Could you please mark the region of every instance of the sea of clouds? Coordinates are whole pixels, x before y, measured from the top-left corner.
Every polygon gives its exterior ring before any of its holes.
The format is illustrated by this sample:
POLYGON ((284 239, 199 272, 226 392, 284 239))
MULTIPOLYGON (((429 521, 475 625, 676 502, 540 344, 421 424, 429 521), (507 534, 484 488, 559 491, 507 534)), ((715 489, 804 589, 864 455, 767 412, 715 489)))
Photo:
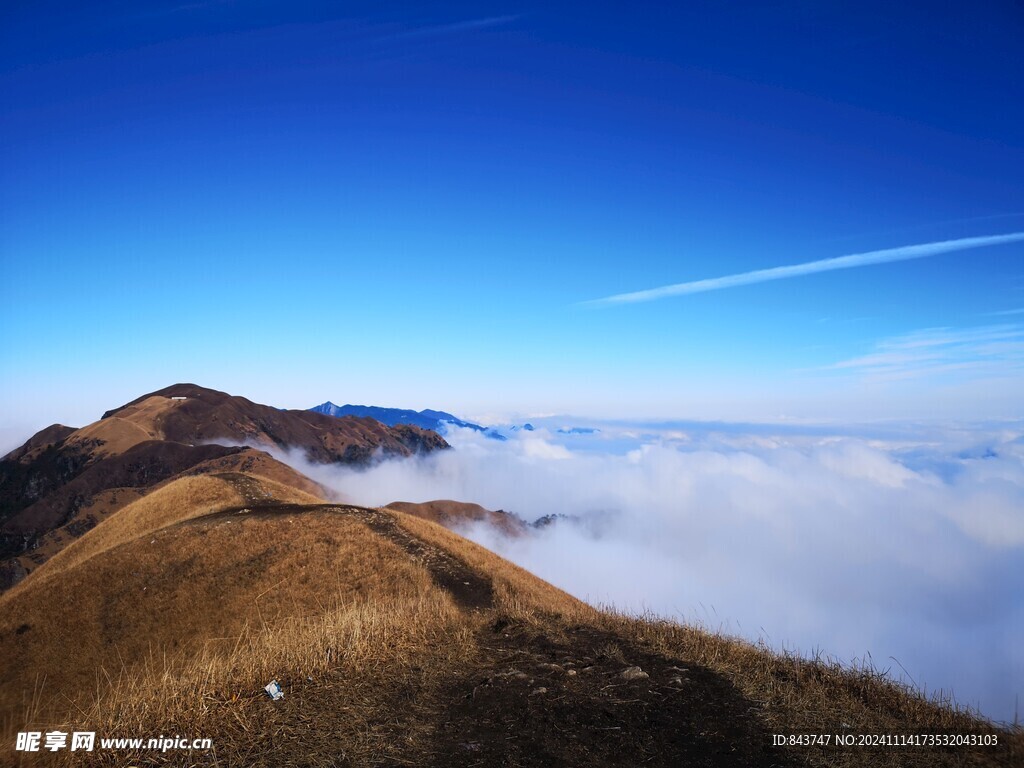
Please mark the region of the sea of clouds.
POLYGON ((1024 677, 1024 424, 974 428, 894 427, 849 430, 752 425, 604 425, 593 435, 561 435, 551 422, 533 431, 515 431, 503 443, 470 430, 451 430, 446 436, 455 449, 406 460, 381 462, 368 469, 312 465, 290 456, 289 461, 348 501, 375 506, 395 501, 460 500, 517 513, 528 521, 550 514, 565 516, 525 537, 509 539, 485 524, 465 528, 464 534, 582 599, 631 611, 650 611, 808 655, 818 651, 844 661, 871 659, 875 666, 932 691, 945 690, 997 721, 1013 721, 1024 677))

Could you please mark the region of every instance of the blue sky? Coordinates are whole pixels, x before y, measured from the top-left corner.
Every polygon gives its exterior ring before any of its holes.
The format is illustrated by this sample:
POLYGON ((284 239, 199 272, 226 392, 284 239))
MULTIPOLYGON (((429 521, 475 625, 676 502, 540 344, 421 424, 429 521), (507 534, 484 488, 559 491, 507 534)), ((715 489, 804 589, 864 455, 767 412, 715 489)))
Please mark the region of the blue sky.
POLYGON ((1022 418, 1024 407, 1024 241, 619 305, 595 306, 585 302, 665 286, 912 245, 1024 232, 1024 10, 1010 1, 983 4, 692 3, 684 9, 546 4, 179 2, 5 5, 0 50, 0 333, 0 429, 88 420, 144 392, 184 379, 282 406, 305 407, 327 400, 447 410, 467 416, 562 412, 594 415, 724 419, 1022 418))

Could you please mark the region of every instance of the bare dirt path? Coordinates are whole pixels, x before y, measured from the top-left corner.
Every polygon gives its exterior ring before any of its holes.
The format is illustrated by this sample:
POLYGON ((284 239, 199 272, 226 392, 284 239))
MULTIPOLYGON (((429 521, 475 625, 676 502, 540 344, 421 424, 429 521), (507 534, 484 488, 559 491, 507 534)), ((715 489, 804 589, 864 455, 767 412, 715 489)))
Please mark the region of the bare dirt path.
POLYGON ((528 768, 547 766, 634 766, 761 767, 794 765, 789 756, 773 748, 753 703, 743 697, 727 680, 709 670, 642 651, 614 635, 586 626, 572 627, 559 637, 498 621, 481 632, 479 640, 483 653, 478 666, 450 686, 443 697, 450 704, 440 718, 430 758, 434 766, 514 766, 528 768), (622 673, 635 666, 645 675, 630 679, 622 673))
POLYGON ((242 495, 245 500, 246 505, 260 506, 273 505, 277 503, 255 478, 241 472, 212 472, 212 476, 228 482, 242 495))

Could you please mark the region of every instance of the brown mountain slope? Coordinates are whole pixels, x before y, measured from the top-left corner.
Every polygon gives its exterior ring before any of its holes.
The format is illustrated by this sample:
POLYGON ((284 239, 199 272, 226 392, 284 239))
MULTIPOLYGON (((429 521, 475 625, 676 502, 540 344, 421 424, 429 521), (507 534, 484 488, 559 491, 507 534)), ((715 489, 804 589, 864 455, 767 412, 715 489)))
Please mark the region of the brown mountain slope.
POLYGON ((495 511, 489 510, 477 504, 450 500, 435 500, 419 503, 396 501, 386 505, 389 508, 429 520, 449 528, 457 528, 463 525, 480 522, 485 522, 497 528, 506 534, 515 536, 523 534, 527 528, 526 523, 519 517, 501 510, 495 511))
POLYGON ((303 475, 291 467, 275 459, 265 452, 250 448, 245 448, 238 452, 215 458, 211 458, 192 467, 182 474, 189 476, 203 474, 239 472, 274 481, 290 487, 317 498, 326 498, 327 492, 322 486, 303 475))
POLYGON ((403 513, 326 503, 289 486, 242 472, 230 471, 175 479, 104 520, 0 598, 0 671, 6 684, 0 715, 0 764, 42 765, 40 755, 9 752, 14 730, 96 730, 98 737, 173 734, 214 739, 211 752, 98 751, 88 755, 61 754, 62 764, 128 765, 319 766, 425 765, 430 766, 681 766, 896 765, 1009 765, 1020 756, 1020 737, 916 698, 872 675, 850 673, 822 664, 774 656, 758 648, 669 623, 641 621, 602 614, 431 521, 403 513), (772 732, 844 732, 996 733, 1004 741, 999 748, 911 749, 820 748, 789 750, 771 744, 772 732), (285 699, 273 703, 261 689, 274 678, 284 687, 285 699))
POLYGON ((17 510, 17 503, 7 506, 8 514, 0 526, 0 590, 5 589, 25 576, 31 569, 30 561, 40 562, 69 539, 81 535, 100 519, 131 499, 131 493, 111 493, 116 489, 142 491, 212 459, 239 454, 244 448, 213 445, 192 446, 165 441, 150 440, 133 445, 122 453, 110 455, 91 455, 80 446, 62 447, 63 443, 52 444, 27 464, 16 463, 7 483, 8 493, 33 483, 33 478, 41 475, 56 484, 27 506, 17 510), (59 483, 67 467, 80 464, 76 469, 65 482, 59 483))
MULTIPOLYGON (((407 425, 391 428, 371 419, 349 417, 340 419, 304 411, 284 411, 192 384, 179 384, 143 396, 104 415, 101 420, 78 430, 56 424, 42 431, 0 461, 0 590, 22 578, 32 567, 25 562, 35 552, 37 561, 68 538, 78 535, 104 515, 82 516, 80 511, 98 505, 97 512, 109 504, 112 488, 146 489, 195 467, 207 467, 208 460, 236 454, 243 449, 209 443, 247 444, 300 451, 312 462, 366 463, 376 456, 402 456, 449 447, 438 434, 407 425)), ((293 475, 287 482, 310 482, 293 475)))
POLYGON ((45 428, 34 435, 20 447, 15 449, 3 457, 3 461, 15 461, 26 463, 47 447, 61 441, 76 430, 74 428, 59 424, 54 424, 45 428))
POLYGON ((304 410, 282 410, 254 403, 244 398, 190 384, 177 384, 141 397, 120 408, 107 412, 97 426, 108 420, 119 420, 160 435, 162 439, 186 443, 213 441, 245 442, 269 447, 300 448, 310 461, 355 463, 369 460, 375 452, 400 456, 447 447, 447 443, 436 433, 407 425, 388 427, 373 419, 353 417, 336 418, 304 410))
MULTIPOLYGON (((165 480, 146 486, 120 486, 89 492, 67 494, 61 489, 47 497, 41 504, 68 498, 75 500, 74 508, 64 523, 35 538, 31 548, 21 555, 0 562, 0 590, 8 588, 19 581, 70 543, 120 509, 181 476, 231 472, 245 472, 286 485, 318 498, 325 495, 325 491, 317 484, 263 452, 248 448, 224 448, 217 446, 203 446, 198 450, 171 443, 155 443, 162 450, 147 453, 151 456, 176 452, 176 448, 196 452, 197 463, 187 462, 184 469, 165 480), (203 454, 213 457, 203 459, 203 454)), ((65 487, 82 487, 94 468, 103 470, 108 462, 102 462, 88 470, 65 487)), ((99 477, 109 485, 118 479, 104 474, 99 477)), ((154 482, 157 478, 156 473, 151 473, 147 479, 154 482)), ((136 466, 145 470, 145 463, 136 466)), ((133 448, 126 456, 136 453, 133 448)), ((18 514, 26 515, 31 509, 18 514)))
POLYGON ((91 463, 79 474, 35 503, 11 515, 3 524, 6 532, 30 535, 40 530, 50 530, 65 522, 80 509, 81 505, 101 491, 117 487, 146 488, 208 460, 238 453, 244 448, 215 445, 192 446, 159 440, 148 440, 132 446, 125 451, 91 463))

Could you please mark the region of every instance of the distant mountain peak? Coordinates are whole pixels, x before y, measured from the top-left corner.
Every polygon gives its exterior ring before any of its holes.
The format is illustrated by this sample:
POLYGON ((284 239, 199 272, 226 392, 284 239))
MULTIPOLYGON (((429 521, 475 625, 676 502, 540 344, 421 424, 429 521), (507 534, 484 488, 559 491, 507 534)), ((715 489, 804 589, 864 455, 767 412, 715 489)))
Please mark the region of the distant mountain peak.
POLYGON ((496 439, 504 439, 504 437, 481 425, 461 419, 450 413, 431 409, 418 410, 349 404, 339 406, 330 401, 327 401, 308 410, 314 412, 335 417, 355 416, 372 418, 390 427, 405 424, 417 426, 423 429, 443 432, 448 425, 478 431, 496 439))

